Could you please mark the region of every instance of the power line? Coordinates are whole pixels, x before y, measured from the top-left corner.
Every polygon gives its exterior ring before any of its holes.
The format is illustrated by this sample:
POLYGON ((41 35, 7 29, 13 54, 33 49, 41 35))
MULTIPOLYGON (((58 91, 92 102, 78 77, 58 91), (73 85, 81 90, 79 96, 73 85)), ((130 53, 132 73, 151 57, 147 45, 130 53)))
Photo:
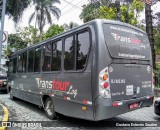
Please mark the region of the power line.
MULTIPOLYGON (((72 7, 71 8, 64 12, 61 16, 63 16, 67 14, 73 10, 78 8, 72 7)), ((76 4, 77 5, 78 5, 84 1, 84 0, 81 1, 76 4)), ((89 2, 87 2, 82 3, 85 4, 89 2)), ((53 20, 57 20, 55 19, 57 18, 53 19, 53 20)), ((63 10, 63 9, 62 8, 62 10, 63 10)))
MULTIPOLYGON (((73 10, 74 7, 73 7, 69 9, 61 15, 61 16, 66 14, 73 10)), ((81 3, 83 1, 85 0, 83 0, 78 3, 77 4, 77 5, 81 3)), ((86 2, 85 1, 85 3, 86 3, 86 2)))
POLYGON ((66 0, 63 0, 74 7, 78 7, 78 8, 82 9, 82 8, 76 5, 75 5, 72 3, 66 0))
MULTIPOLYGON (((65 9, 69 4, 68 4, 62 8, 61 11, 65 9)), ((69 2, 71 2, 75 1, 73 0, 71 1, 69 2)))

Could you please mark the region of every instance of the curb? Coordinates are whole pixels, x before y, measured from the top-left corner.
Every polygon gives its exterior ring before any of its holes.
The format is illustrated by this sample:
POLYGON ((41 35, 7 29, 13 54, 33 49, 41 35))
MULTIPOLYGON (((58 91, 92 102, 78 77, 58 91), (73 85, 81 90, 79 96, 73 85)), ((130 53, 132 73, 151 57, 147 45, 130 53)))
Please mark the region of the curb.
MULTIPOLYGON (((9 116, 9 112, 7 108, 8 107, 3 106, 5 105, 0 104, 3 108, 4 113, 2 121, 2 124, 4 122, 8 122, 9 116)), ((0 130, 6 130, 6 127, 0 127, 0 130)))

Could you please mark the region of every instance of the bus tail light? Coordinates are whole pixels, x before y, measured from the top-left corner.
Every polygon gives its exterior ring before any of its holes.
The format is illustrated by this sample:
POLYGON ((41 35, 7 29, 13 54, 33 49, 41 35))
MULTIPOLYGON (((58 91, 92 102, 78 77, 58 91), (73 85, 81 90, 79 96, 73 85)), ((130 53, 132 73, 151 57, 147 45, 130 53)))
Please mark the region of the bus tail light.
POLYGON ((109 85, 108 82, 105 82, 103 85, 104 88, 108 88, 109 85))
POLYGON ((104 69, 100 72, 99 77, 99 90, 100 96, 104 97, 105 98, 111 98, 110 87, 109 80, 108 67, 104 69))
POLYGON ((123 104, 122 102, 113 102, 112 106, 117 107, 115 106, 119 106, 123 104))
POLYGON ((104 74, 100 76, 101 79, 105 81, 108 79, 108 75, 106 74, 104 74))

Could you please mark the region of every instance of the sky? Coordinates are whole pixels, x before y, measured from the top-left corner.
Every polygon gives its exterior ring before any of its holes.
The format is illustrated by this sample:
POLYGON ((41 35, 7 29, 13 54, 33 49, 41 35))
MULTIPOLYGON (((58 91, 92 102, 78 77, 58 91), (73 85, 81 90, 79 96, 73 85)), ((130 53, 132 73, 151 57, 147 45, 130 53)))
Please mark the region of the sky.
MULTIPOLYGON (((84 21, 80 20, 79 16, 82 10, 82 7, 83 5, 88 3, 88 0, 61 0, 61 4, 60 5, 56 5, 61 11, 61 16, 59 20, 55 20, 57 19, 53 18, 53 23, 57 24, 62 25, 65 23, 70 23, 72 21, 80 25, 84 23, 82 22, 84 21)), ((33 6, 29 6, 23 14, 22 20, 18 24, 18 26, 22 28, 28 26, 28 20, 30 16, 34 11, 34 7, 33 6)), ((13 33, 17 33, 16 32, 13 21, 6 16, 5 17, 4 31, 8 31, 9 34, 13 33)), ((160 11, 160 2, 156 3, 158 4, 152 6, 153 13, 160 11)), ((141 20, 145 18, 145 13, 144 11, 139 15, 141 16, 140 19, 141 20)), ((48 29, 49 25, 46 25, 44 29, 44 31, 48 29)), ((35 25, 34 21, 30 24, 34 26, 35 25)))
MULTIPOLYGON (((84 21, 80 20, 79 16, 82 10, 82 6, 85 4, 89 3, 88 0, 60 0, 61 2, 61 4, 60 5, 56 4, 56 5, 61 11, 61 16, 58 21, 54 17, 53 19, 53 23, 57 24, 62 25, 65 23, 67 23, 67 24, 71 22, 72 21, 80 25, 84 23, 82 22, 84 21)), ((28 25, 28 20, 31 15, 34 11, 34 7, 32 6, 31 6, 26 9, 26 10, 23 14, 22 20, 18 24, 18 26, 22 28, 23 27, 29 26, 28 25)), ((8 31, 9 34, 14 33, 16 33, 16 31, 14 27, 14 24, 12 20, 7 17, 9 16, 5 16, 4 31, 8 31)), ((45 30, 47 30, 49 26, 50 25, 46 25, 44 29, 45 30)), ((34 26, 36 24, 33 22, 30 24, 34 26)))

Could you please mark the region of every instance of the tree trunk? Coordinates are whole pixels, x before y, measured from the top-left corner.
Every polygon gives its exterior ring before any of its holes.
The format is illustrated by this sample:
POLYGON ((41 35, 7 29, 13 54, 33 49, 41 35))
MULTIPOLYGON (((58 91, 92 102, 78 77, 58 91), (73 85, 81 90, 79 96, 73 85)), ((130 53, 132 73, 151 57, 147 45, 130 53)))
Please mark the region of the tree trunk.
POLYGON ((146 24, 146 32, 148 35, 149 40, 150 42, 152 54, 152 60, 153 58, 152 64, 153 62, 153 68, 155 69, 156 68, 155 63, 155 51, 154 44, 153 31, 152 20, 152 16, 151 11, 152 13, 151 9, 151 5, 146 4, 145 9, 146 24))

